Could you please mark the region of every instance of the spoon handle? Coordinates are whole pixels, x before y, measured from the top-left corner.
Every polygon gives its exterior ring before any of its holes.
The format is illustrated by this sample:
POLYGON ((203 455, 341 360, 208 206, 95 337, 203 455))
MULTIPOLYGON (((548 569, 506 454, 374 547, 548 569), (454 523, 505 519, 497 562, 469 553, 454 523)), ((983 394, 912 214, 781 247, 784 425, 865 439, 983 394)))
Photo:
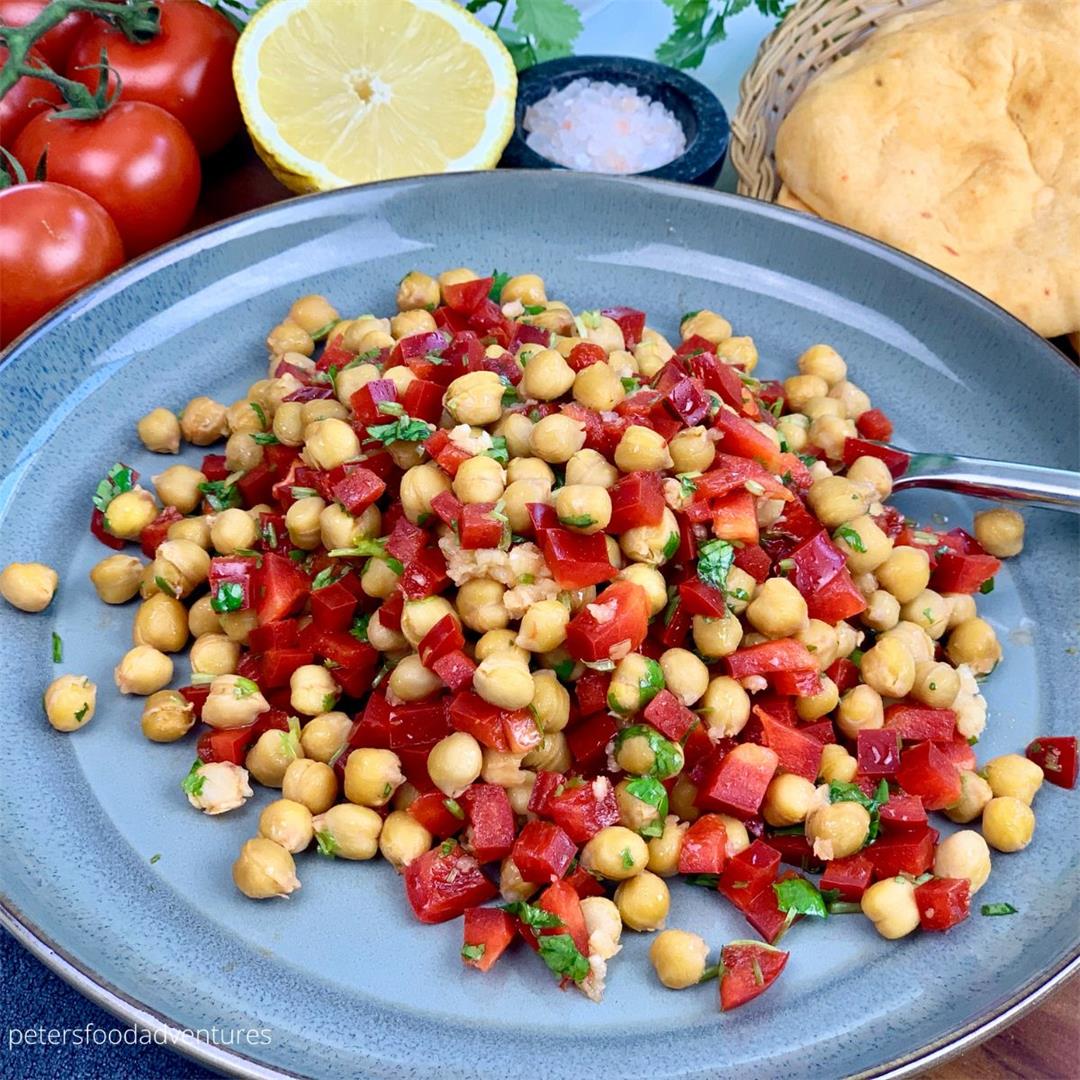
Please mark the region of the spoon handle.
POLYGON ((943 454, 927 454, 902 451, 910 457, 903 475, 894 481, 893 490, 898 491, 917 487, 942 489, 987 499, 1020 501, 1032 505, 1080 514, 1080 473, 1032 465, 986 460, 943 454))

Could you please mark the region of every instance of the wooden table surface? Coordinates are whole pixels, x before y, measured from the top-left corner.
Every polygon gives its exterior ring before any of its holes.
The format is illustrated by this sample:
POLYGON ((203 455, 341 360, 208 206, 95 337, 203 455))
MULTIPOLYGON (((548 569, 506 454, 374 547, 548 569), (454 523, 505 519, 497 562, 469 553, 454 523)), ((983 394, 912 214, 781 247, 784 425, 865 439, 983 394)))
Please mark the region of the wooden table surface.
MULTIPOLYGON (((1078 1080, 1080 1076, 1080 978, 1074 978, 1037 1009, 1028 1013, 1002 1033, 947 1063, 924 1074, 927 1080, 1001 1080, 1015 1077, 1024 1080, 1078 1080)), ((192 227, 201 227, 235 214, 287 198, 292 194, 273 178, 246 143, 240 141, 208 164, 203 193, 192 227)))

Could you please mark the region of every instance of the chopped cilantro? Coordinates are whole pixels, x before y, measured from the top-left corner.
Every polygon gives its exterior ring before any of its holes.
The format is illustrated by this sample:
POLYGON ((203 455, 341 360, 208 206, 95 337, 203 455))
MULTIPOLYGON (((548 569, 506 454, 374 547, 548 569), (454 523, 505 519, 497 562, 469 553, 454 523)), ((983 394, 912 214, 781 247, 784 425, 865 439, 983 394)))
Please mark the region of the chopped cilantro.
POLYGON ((501 401, 502 406, 505 408, 512 406, 518 403, 520 399, 517 391, 513 384, 503 377, 504 389, 501 401))
POLYGON ((264 431, 270 427, 266 414, 261 404, 256 401, 249 401, 249 405, 257 417, 264 431))
POLYGON ((332 692, 325 694, 322 700, 322 712, 324 713, 332 711, 337 700, 337 696, 335 693, 332 692))
POLYGON ((440 845, 439 850, 440 855, 445 858, 453 852, 456 846, 456 841, 451 838, 446 840, 440 845))
POLYGON ((97 486, 92 498, 94 506, 104 514, 108 506, 117 495, 132 490, 135 485, 135 474, 131 468, 121 463, 116 463, 108 471, 105 477, 97 486))
POLYGON ((312 592, 326 587, 332 584, 338 579, 336 577, 337 567, 326 567, 316 575, 311 584, 312 592))
POLYGON ((149 863, 153 865, 157 863, 161 858, 161 853, 156 853, 150 857, 149 863))
POLYGON ((538 315, 546 311, 546 305, 542 304, 538 304, 534 305, 523 305, 525 314, 532 316, 538 315))
POLYGON ((626 869, 632 869, 635 864, 634 858, 628 847, 625 847, 621 850, 620 855, 622 866, 626 869))
POLYGON ((626 788, 627 793, 642 802, 655 808, 657 815, 640 830, 643 835, 661 835, 663 828, 663 820, 668 815, 669 803, 667 791, 655 777, 637 777, 627 783, 626 788))
POLYGON ((155 584, 159 591, 175 599, 178 595, 178 588, 171 583, 161 575, 155 575, 154 580, 155 584))
POLYGON ((336 857, 340 849, 338 843, 332 833, 328 830, 319 830, 315 835, 319 854, 331 858, 336 857))
POLYGON ((333 319, 316 330, 311 335, 313 341, 318 342, 326 338, 333 329, 342 320, 338 319, 333 319))
POLYGON ((278 438, 273 433, 257 432, 251 435, 253 441, 259 445, 274 445, 279 443, 278 438))
POLYGON ((646 775, 661 778, 671 777, 681 770, 683 763, 683 755, 681 749, 649 725, 635 724, 622 729, 615 737, 615 750, 616 754, 628 738, 641 737, 645 739, 654 756, 653 764, 646 775))
POLYGON ((833 535, 834 539, 845 541, 850 549, 861 554, 866 553, 867 549, 859 533, 854 528, 849 525, 841 525, 835 531, 833 535))
POLYGON ((234 697, 238 698, 244 698, 249 697, 259 692, 258 686, 253 680, 238 676, 234 688, 234 697))
POLYGON ((517 901, 502 906, 502 910, 517 918, 526 925, 533 929, 546 929, 563 927, 564 923, 558 916, 539 907, 523 901, 517 901))
POLYGON ((669 535, 662 551, 663 558, 667 560, 671 559, 677 551, 679 546, 680 538, 678 532, 673 532, 669 535))
POLYGON ((181 786, 183 791, 190 796, 198 798, 201 795, 205 784, 205 777, 201 775, 201 770, 203 763, 200 759, 196 759, 182 782, 181 786))
POLYGON ((719 875, 713 874, 699 874, 687 876, 684 880, 688 884, 715 890, 718 886, 719 882, 719 875))
POLYGON ((61 637, 54 631, 51 636, 52 648, 52 659, 53 663, 61 663, 63 659, 63 646, 61 637))
POLYGON ((239 506, 241 501, 240 491, 234 486, 223 481, 209 481, 198 484, 198 489, 203 493, 212 510, 219 512, 239 506))
POLYGON ((573 674, 574 666, 574 660, 567 658, 559 661, 554 665, 553 669, 559 679, 565 682, 570 680, 573 674))
POLYGON ((417 442, 425 440, 430 436, 434 428, 425 421, 412 418, 403 414, 391 423, 367 426, 366 431, 371 438, 386 444, 398 441, 417 442))
POLYGON ((449 798, 443 799, 443 805, 450 814, 459 820, 465 820, 465 814, 459 803, 455 799, 449 798))
POLYGON ((846 801, 856 802, 867 810, 870 816, 870 823, 866 843, 870 844, 876 839, 880 824, 879 809, 889 798, 888 782, 882 778, 872 798, 868 797, 857 784, 833 781, 829 785, 829 798, 831 803, 846 801))
POLYGON ((779 910, 790 915, 805 915, 826 918, 828 914, 825 901, 820 891, 809 881, 799 876, 773 884, 779 910))
POLYGON ((980 910, 982 916, 1005 916, 1019 913, 1018 909, 1011 904, 1006 902, 1001 903, 983 904, 980 910))
POLYGON ((630 394, 636 393, 640 388, 641 384, 638 380, 631 377, 622 377, 620 380, 625 393, 630 394))
POLYGON ((556 935, 540 935, 537 940, 540 955, 552 972, 561 977, 567 977, 580 984, 589 974, 591 970, 587 958, 580 952, 569 933, 556 935))
POLYGON ((211 597, 211 609, 219 614, 239 610, 244 607, 245 599, 244 586, 237 582, 221 582, 211 597))
POLYGON ((84 703, 74 714, 75 720, 81 722, 87 714, 89 707, 89 703, 84 703))
POLYGON ((596 519, 586 514, 574 515, 566 517, 558 517, 561 524, 577 528, 586 528, 596 524, 596 519))
POLYGON ((691 499, 696 492, 697 488, 694 479, 687 473, 677 475, 680 487, 680 495, 685 499, 691 499))
POLYGON ((492 458, 501 464, 506 465, 509 459, 508 449, 505 436, 492 436, 492 447, 484 451, 484 455, 492 458))
POLYGON ((349 631, 350 635, 362 642, 368 642, 367 628, 371 618, 371 613, 363 613, 355 618, 352 626, 349 631))
POLYGON ((849 654, 848 658, 856 667, 860 667, 863 655, 863 650, 856 648, 849 654))
POLYGON ((979 587, 979 592, 984 595, 993 592, 995 585, 995 579, 992 577, 985 580, 979 587))
POLYGON ((682 316, 679 323, 680 327, 686 322, 701 313, 701 309, 700 309, 687 312, 682 316))
POLYGON ((697 565, 698 577, 705 583, 721 590, 725 588, 728 575, 734 562, 735 548, 729 541, 721 539, 709 540, 700 547, 697 565))
POLYGON ((482 958, 485 952, 485 946, 482 942, 477 944, 467 944, 462 947, 461 954, 464 959, 469 961, 476 962, 482 958))
POLYGON ((503 288, 513 275, 503 272, 497 270, 493 270, 492 275, 493 283, 488 295, 491 300, 497 303, 500 302, 501 293, 503 288))

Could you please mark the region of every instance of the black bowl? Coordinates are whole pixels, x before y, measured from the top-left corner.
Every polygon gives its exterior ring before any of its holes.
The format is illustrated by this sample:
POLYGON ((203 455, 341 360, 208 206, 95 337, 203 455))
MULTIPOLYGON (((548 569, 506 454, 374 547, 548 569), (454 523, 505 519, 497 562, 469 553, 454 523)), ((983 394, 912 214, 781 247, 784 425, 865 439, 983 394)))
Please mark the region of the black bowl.
POLYGON ((730 127, 726 113, 716 96, 698 81, 673 68, 646 60, 615 56, 575 56, 543 62, 519 73, 514 132, 501 158, 500 165, 513 168, 564 169, 562 165, 540 155, 527 145, 523 122, 525 109, 554 90, 560 89, 579 78, 624 84, 661 103, 674 114, 685 132, 687 146, 683 154, 662 167, 634 174, 713 187, 722 168, 730 140, 730 127))

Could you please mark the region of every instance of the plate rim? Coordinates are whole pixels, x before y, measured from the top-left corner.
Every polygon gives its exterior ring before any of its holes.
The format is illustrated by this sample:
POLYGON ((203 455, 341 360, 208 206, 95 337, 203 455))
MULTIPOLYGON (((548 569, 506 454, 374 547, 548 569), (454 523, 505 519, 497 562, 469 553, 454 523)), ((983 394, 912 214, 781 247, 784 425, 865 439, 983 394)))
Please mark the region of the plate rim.
MULTIPOLYGON (((0 927, 44 965, 88 999, 134 1027, 166 1036, 168 1047, 205 1066, 245 1080, 300 1080, 304 1074, 259 1062, 237 1051, 187 1034, 178 1022, 119 989, 66 951, 21 911, 9 896, 0 893, 0 927)), ((602 174, 561 171, 559 182, 604 185, 630 185, 672 198, 688 199, 775 221, 815 234, 833 238, 901 268, 905 268, 976 305, 985 316, 1029 337, 1031 347, 1053 358, 1080 381, 1080 367, 1015 316, 959 280, 906 253, 849 228, 770 203, 679 182, 646 177, 616 177, 602 174)), ((287 216, 317 200, 330 204, 390 188, 445 182, 474 182, 478 176, 499 183, 501 177, 536 180, 542 173, 528 169, 504 169, 399 178, 285 199, 202 227, 129 262, 75 294, 30 327, 0 351, 0 368, 50 332, 57 324, 90 306, 101 293, 122 289, 203 249, 206 239, 262 217, 287 216)), ((872 1077, 900 1080, 944 1062, 969 1049, 1011 1024, 1080 972, 1080 942, 1053 967, 1039 971, 998 1005, 935 1040, 859 1073, 851 1074, 849 1080, 868 1080, 872 1077)))

